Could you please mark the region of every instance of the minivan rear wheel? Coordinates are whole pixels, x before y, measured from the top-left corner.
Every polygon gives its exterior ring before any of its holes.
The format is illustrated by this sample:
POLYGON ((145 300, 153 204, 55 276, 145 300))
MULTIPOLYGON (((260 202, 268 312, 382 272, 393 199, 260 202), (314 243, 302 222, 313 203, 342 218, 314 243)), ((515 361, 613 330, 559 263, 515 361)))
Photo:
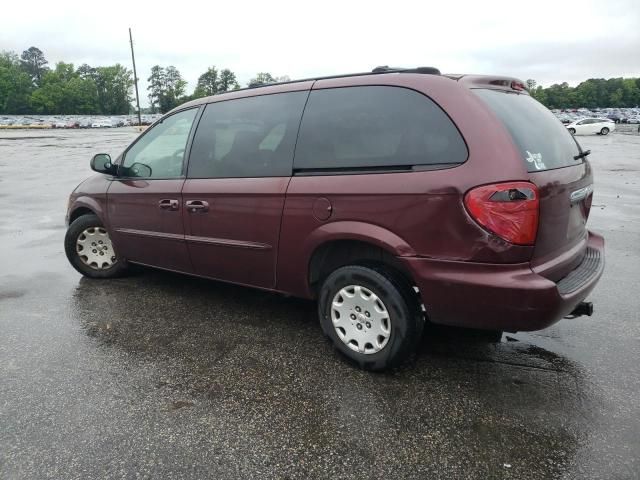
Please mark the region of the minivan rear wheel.
POLYGON ((610 131, 609 128, 605 127, 603 127, 600 132, 601 135, 607 135, 609 132, 610 131))
POLYGON ((123 259, 119 258, 114 248, 108 233, 98 217, 93 214, 87 214, 79 217, 71 223, 67 231, 64 244, 66 256, 73 267, 80 273, 91 278, 113 278, 122 274, 127 268, 127 262, 123 259))
POLYGON ((322 329, 337 350, 364 369, 371 370, 381 370, 398 365, 414 351, 421 336, 424 323, 424 318, 414 292, 410 285, 400 276, 380 267, 352 265, 339 268, 328 276, 321 287, 319 298, 319 316, 322 329))

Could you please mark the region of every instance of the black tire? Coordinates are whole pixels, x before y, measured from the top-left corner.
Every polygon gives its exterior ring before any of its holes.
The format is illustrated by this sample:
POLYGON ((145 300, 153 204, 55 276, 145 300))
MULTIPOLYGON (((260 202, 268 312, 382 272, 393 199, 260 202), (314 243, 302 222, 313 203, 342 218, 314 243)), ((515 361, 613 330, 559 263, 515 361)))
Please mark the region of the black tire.
POLYGON ((391 271, 377 266, 353 266, 340 267, 328 276, 321 287, 318 305, 319 319, 323 332, 331 341, 335 349, 354 362, 362 369, 377 371, 397 366, 414 352, 421 338, 424 325, 424 319, 417 296, 408 281, 391 271), (331 306, 334 298, 341 289, 350 285, 360 285, 377 295, 387 309, 391 326, 389 338, 385 346, 375 353, 362 353, 352 350, 340 339, 333 324, 331 314, 331 306))
POLYGON ((604 136, 608 135, 609 131, 610 131, 609 128, 605 127, 603 127, 600 132, 600 134, 604 136))
POLYGON ((574 128, 570 128, 567 130, 571 133, 569 134, 575 135, 576 131, 574 128))
POLYGON ((78 239, 87 229, 94 228, 104 228, 103 224, 97 216, 93 214, 87 214, 79 217, 73 221, 67 230, 65 237, 64 244, 66 256, 73 267, 80 273, 86 277, 100 279, 114 278, 122 275, 126 270, 128 266, 126 260, 118 258, 116 253, 116 261, 110 267, 100 269, 92 267, 83 262, 78 252, 76 247, 78 239))

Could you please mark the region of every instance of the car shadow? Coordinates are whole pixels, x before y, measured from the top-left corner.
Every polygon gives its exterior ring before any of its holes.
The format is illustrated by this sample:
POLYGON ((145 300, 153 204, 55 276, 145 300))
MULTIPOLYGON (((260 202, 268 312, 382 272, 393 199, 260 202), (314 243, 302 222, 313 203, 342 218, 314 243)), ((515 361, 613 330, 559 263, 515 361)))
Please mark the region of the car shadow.
MULTIPOLYGON (((71 301, 73 316, 107 362, 115 352, 124 352, 136 369, 140 361, 153 366, 147 385, 135 387, 168 391, 178 399, 166 411, 193 405, 232 419, 231 424, 250 424, 257 434, 268 436, 273 432, 273 419, 286 416, 290 441, 329 446, 348 444, 365 457, 373 455, 359 447, 361 435, 375 435, 420 445, 427 441, 444 458, 455 457, 458 452, 482 448, 506 460, 519 458, 521 473, 542 468, 549 477, 565 472, 592 423, 597 400, 579 365, 563 356, 506 333, 499 343, 485 342, 474 333, 459 329, 429 326, 414 358, 399 368, 381 373, 365 372, 353 367, 324 340, 317 320, 315 303, 251 289, 154 270, 144 270, 126 278, 102 281, 81 278, 71 301), (537 460, 542 456, 552 459, 541 467, 537 460)), ((482 472, 489 476, 501 474, 503 466, 491 464, 482 472)))
MULTIPOLYGON (((242 328, 282 336, 284 340, 294 337, 318 342, 322 333, 317 321, 316 302, 235 285, 146 268, 135 268, 134 273, 123 278, 99 281, 81 278, 74 294, 74 306, 88 335, 103 343, 118 343, 134 351, 153 351, 155 347, 171 345, 177 341, 172 334, 214 325, 221 336, 226 328, 231 332, 242 328), (139 336, 132 333, 147 331, 159 342, 156 346, 150 337, 144 346, 139 336)), ((497 340, 492 332, 436 325, 427 323, 414 360, 405 367, 394 370, 392 374, 398 374, 423 362, 447 359, 460 361, 493 363, 567 374, 579 377, 582 373, 577 365, 563 356, 536 345, 520 339, 518 334, 504 333, 497 340)), ((263 336, 260 341, 277 343, 277 339, 263 336)))

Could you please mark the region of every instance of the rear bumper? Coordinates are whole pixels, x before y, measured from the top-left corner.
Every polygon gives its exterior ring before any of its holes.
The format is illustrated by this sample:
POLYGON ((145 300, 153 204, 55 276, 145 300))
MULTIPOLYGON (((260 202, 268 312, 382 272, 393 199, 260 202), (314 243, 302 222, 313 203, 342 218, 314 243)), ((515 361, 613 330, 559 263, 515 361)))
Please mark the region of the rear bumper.
POLYGON ((564 278, 555 282, 535 273, 528 263, 518 264, 491 264, 467 262, 445 261, 413 257, 400 257, 413 274, 430 320, 435 323, 473 328, 512 331, 529 331, 543 329, 568 315, 593 289, 604 271, 604 238, 589 231, 587 243, 587 252, 581 264, 564 278))

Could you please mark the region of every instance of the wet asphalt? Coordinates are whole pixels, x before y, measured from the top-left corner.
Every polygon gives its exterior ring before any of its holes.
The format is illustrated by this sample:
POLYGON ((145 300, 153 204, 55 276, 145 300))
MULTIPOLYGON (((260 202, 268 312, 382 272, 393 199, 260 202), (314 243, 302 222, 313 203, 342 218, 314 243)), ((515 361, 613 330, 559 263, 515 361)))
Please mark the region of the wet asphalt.
POLYGON ((415 359, 396 371, 378 374, 359 371, 341 359, 322 337, 313 303, 248 289, 143 268, 126 278, 107 281, 85 280, 68 265, 63 251, 64 219, 68 193, 90 173, 88 160, 95 152, 119 153, 136 135, 130 128, 98 131, 0 131, 0 479, 177 478, 499 478, 640 479, 640 193, 640 135, 613 134, 606 137, 579 137, 584 148, 590 148, 597 184, 589 226, 607 237, 607 268, 591 299, 596 307, 594 317, 563 321, 544 332, 505 334, 499 344, 486 343, 463 331, 443 329, 428 332, 415 359))

